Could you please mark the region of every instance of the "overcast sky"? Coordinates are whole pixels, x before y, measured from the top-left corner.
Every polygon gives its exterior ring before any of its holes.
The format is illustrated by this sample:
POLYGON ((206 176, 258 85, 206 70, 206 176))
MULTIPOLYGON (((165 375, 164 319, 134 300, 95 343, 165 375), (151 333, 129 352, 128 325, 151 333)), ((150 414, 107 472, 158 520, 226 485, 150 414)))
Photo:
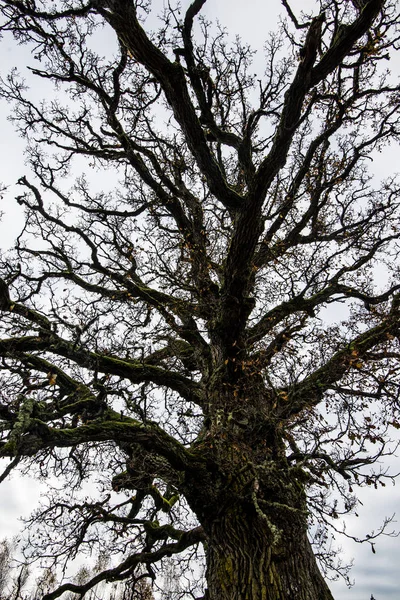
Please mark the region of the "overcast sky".
MULTIPOLYGON (((372 594, 376 600, 400 600, 400 538, 382 537, 375 544, 376 554, 372 553, 370 544, 358 545, 344 538, 335 540, 343 549, 343 561, 356 560, 351 576, 356 583, 350 590, 341 582, 332 583, 331 587, 336 600, 369 600, 372 594)), ((208 1, 204 12, 210 20, 219 19, 231 32, 238 33, 256 49, 261 50, 268 31, 274 28, 280 6, 279 0, 249 0, 245 3, 241 0, 220 0, 216 2, 208 1)), ((359 517, 349 517, 346 522, 347 532, 361 537, 379 527, 384 517, 389 517, 396 513, 400 516, 400 480, 397 486, 392 486, 389 482, 386 488, 364 490, 360 497, 363 505, 359 507, 359 517)), ((15 477, 0 485, 0 538, 14 535, 21 528, 17 518, 23 514, 27 515, 38 500, 40 487, 37 482, 28 478, 21 480, 15 477)), ((0 182, 12 185, 22 175, 28 172, 22 155, 23 141, 15 135, 11 124, 5 120, 9 108, 5 102, 0 102, 0 182)), ((0 227, 0 247, 6 247, 10 245, 21 223, 20 212, 11 199, 17 188, 12 186, 6 198, 6 216, 0 227)), ((1 55, 2 75, 9 67, 16 66, 22 71, 30 59, 26 47, 17 49, 12 44, 1 45, 1 55)), ((399 148, 394 148, 376 157, 370 167, 378 179, 398 170, 399 148)), ((391 457, 392 472, 400 471, 400 460, 396 457, 391 457)), ((400 73, 400 62, 398 58, 391 66, 393 72, 400 73)), ((303 8, 311 2, 296 2, 292 5, 299 4, 303 8)), ((262 55, 261 51, 257 58, 257 65, 261 65, 262 55)), ((395 522, 392 529, 400 529, 400 523, 395 522)), ((184 1, 183 8, 189 3, 184 1)))

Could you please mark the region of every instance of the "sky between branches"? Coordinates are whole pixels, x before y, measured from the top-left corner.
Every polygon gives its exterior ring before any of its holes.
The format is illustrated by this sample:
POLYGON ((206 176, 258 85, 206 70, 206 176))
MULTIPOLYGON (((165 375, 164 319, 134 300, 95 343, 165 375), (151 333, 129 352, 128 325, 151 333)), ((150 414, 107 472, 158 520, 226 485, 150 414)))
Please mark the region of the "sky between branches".
MULTIPOLYGON (((360 546, 345 538, 336 541, 343 549, 343 561, 347 562, 354 558, 355 564, 350 578, 355 581, 355 586, 348 590, 342 581, 331 583, 333 595, 341 600, 369 600, 372 593, 376 600, 398 600, 400 585, 400 537, 381 537, 376 544, 376 554, 372 554, 369 544, 360 546)), ((234 35, 238 34, 257 51, 254 63, 255 72, 263 70, 263 57, 262 48, 268 32, 274 28, 282 8, 279 0, 248 0, 247 4, 241 0, 220 0, 206 3, 203 15, 214 23, 218 20, 234 35)), ((29 171, 24 163, 23 152, 24 142, 13 131, 13 126, 5 119, 11 108, 2 102, 0 116, 0 183, 10 186, 0 209, 5 214, 0 226, 0 249, 3 250, 10 246, 22 222, 21 213, 11 199, 18 193, 14 182, 29 171)), ((40 489, 38 482, 27 478, 19 479, 15 474, 12 479, 5 482, 0 486, 0 538, 13 536, 22 528, 18 516, 27 516, 39 497, 40 489)), ((373 529, 378 529, 384 517, 390 517, 397 511, 400 516, 400 479, 398 485, 379 490, 363 489, 359 496, 363 504, 359 510, 359 517, 351 516, 346 519, 348 531, 353 535, 362 537, 373 529)), ((22 75, 27 76, 26 66, 34 62, 27 47, 16 47, 12 40, 7 40, 2 46, 1 68, 3 75, 11 68, 16 66, 22 75)), ((400 153, 398 148, 390 148, 375 157, 370 170, 379 180, 398 170, 398 157, 400 153)), ((389 67, 394 74, 400 74, 400 55, 391 60, 389 67)), ((400 459, 392 456, 388 463, 393 473, 400 472, 400 459)), ((304 10, 313 6, 312 0, 294 3, 304 10)), ((163 0, 155 0, 153 12, 162 9, 163 0)), ((40 98, 43 90, 33 90, 35 98, 40 98)), ((400 530, 400 521, 389 528, 400 530)), ((183 0, 181 8, 185 9, 190 2, 183 0)), ((112 38, 101 42, 113 44, 112 38)))

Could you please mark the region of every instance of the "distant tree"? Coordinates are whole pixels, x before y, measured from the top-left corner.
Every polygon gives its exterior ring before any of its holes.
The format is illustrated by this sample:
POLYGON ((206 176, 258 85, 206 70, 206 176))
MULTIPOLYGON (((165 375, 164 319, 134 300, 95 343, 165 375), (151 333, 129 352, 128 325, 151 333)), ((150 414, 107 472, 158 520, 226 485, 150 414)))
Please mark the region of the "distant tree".
POLYGON ((27 584, 30 572, 27 564, 21 564, 16 561, 14 555, 17 545, 16 539, 11 540, 4 538, 0 543, 0 600, 28 600, 28 595, 25 594, 24 589, 27 584))
POLYGON ((145 579, 140 579, 135 582, 126 582, 121 586, 121 590, 118 597, 118 600, 154 600, 154 597, 151 586, 145 579))
POLYGON ((5 594, 7 586, 10 581, 11 557, 12 551, 11 547, 11 543, 7 539, 3 539, 0 543, 0 599, 5 598, 5 594))
POLYGON ((29 568, 27 564, 23 564, 19 567, 18 571, 11 594, 9 595, 8 600, 28 600, 28 593, 25 592, 25 588, 28 582, 30 574, 29 568))
POLYGON ((41 598, 45 595, 52 590, 57 583, 57 576, 55 570, 51 567, 50 567, 43 570, 43 571, 37 579, 36 583, 36 587, 33 593, 33 598, 41 598))
MULTIPOLYGON (((106 566, 86 581, 65 583, 43 592, 43 600, 52 600, 70 592, 82 597, 102 582, 133 581, 132 594, 145 573, 154 581, 168 557, 182 556, 181 574, 205 554, 207 600, 329 600, 333 597, 319 568, 332 567, 324 530, 328 525, 338 532, 338 517, 356 509, 356 486, 384 486, 387 475, 376 462, 394 451, 393 433, 399 427, 399 329, 400 307, 399 248, 399 183, 393 175, 381 183, 368 168, 371 158, 399 136, 399 88, 384 68, 399 44, 397 3, 390 0, 322 0, 303 13, 283 0, 286 18, 266 40, 265 74, 254 75, 253 50, 202 16, 207 1, 194 0, 183 13, 176 2, 168 2, 156 22, 155 3, 143 0, 0 0, 1 28, 8 44, 11 36, 32 50, 29 83, 33 77, 36 98, 43 84, 43 101, 33 101, 26 82, 13 70, 1 83, 1 95, 14 105, 13 121, 26 142, 30 175, 21 176, 18 202, 25 212, 25 224, 12 252, 0 262, 1 355, 0 456, 11 459, 0 480, 19 465, 49 481, 47 502, 32 515, 26 553, 55 567, 92 552, 121 560, 116 566, 106 566), (306 533, 319 526, 312 546, 306 533)), ((267 19, 254 11, 254 20, 267 19)))

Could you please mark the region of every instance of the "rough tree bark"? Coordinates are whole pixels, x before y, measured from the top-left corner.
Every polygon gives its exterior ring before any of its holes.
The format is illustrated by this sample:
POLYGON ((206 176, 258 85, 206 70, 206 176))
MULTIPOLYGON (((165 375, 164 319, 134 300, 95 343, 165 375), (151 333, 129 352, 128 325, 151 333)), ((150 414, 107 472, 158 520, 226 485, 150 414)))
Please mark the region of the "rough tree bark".
MULTIPOLYGON (((389 451, 389 427, 400 428, 398 347, 400 315, 399 248, 400 187, 393 176, 376 189, 367 172, 366 159, 390 140, 399 139, 399 91, 381 67, 398 45, 398 12, 392 0, 318 1, 315 13, 297 18, 288 1, 282 2, 289 20, 267 39, 265 79, 252 74, 252 50, 200 18, 207 1, 194 0, 183 15, 172 0, 151 31, 152 3, 145 0, 71 0, 67 2, 0 0, 1 31, 33 49, 33 66, 27 76, 55 83, 56 97, 35 105, 15 70, 0 82, 0 95, 15 104, 14 121, 27 142, 32 175, 20 178, 17 201, 26 211, 26 224, 9 256, 0 259, 0 458, 11 457, 0 481, 21 463, 45 478, 53 472, 61 483, 32 517, 26 551, 33 560, 49 557, 62 567, 82 551, 106 553, 121 557, 119 564, 90 575, 89 580, 63 584, 43 596, 53 600, 70 591, 82 597, 100 583, 127 580, 134 587, 145 575, 155 582, 167 559, 178 556, 185 566, 203 544, 206 564, 205 600, 333 600, 319 566, 333 567, 321 537, 307 538, 308 525, 317 523, 323 530, 356 507, 355 486, 384 484, 385 473, 371 466, 389 451), (67 190, 70 164, 77 155, 103 184, 81 175, 67 190), (81 486, 88 480, 98 483, 99 498, 82 497, 81 486), (105 166, 116 171, 115 184, 99 192, 95 185, 106 185, 105 166), (340 308, 340 322, 329 326, 324 319, 331 306, 340 308), (382 265, 388 279, 378 287, 372 281, 377 265, 382 265), (115 45, 98 49, 105 30, 115 45), (341 500, 328 495, 333 484, 341 500)), ((200 596, 195 580, 187 577, 187 598, 200 596)))
MULTIPOLYGON (((216 472, 212 473, 208 483, 198 475, 189 483, 185 495, 201 523, 207 536, 207 593, 206 598, 213 600, 221 599, 254 600, 307 600, 333 599, 332 594, 321 574, 307 536, 308 514, 305 490, 307 476, 298 466, 290 467, 285 458, 283 441, 275 431, 271 436, 262 427, 258 433, 259 441, 254 438, 254 429, 241 426, 242 431, 238 432, 238 425, 224 422, 220 415, 212 435, 208 433, 200 444, 202 457, 209 455, 211 464, 216 465, 216 472)), ((252 398, 247 397, 245 402, 250 403, 252 398)))
POLYGON ((281 530, 282 540, 270 546, 267 542, 270 532, 263 519, 252 517, 247 513, 238 512, 232 516, 228 513, 224 519, 214 525, 209 544, 207 570, 208 593, 206 597, 211 599, 258 600, 332 600, 333 596, 317 565, 304 528, 292 527, 288 521, 287 528, 281 530))
POLYGON ((224 493, 217 504, 207 508, 207 513, 201 521, 207 534, 207 597, 211 600, 223 599, 248 600, 296 600, 326 600, 334 598, 321 574, 307 536, 307 512, 303 484, 294 474, 289 477, 283 464, 281 470, 276 463, 270 470, 264 467, 264 477, 254 479, 254 471, 250 475, 240 463, 229 480, 219 483, 224 493))

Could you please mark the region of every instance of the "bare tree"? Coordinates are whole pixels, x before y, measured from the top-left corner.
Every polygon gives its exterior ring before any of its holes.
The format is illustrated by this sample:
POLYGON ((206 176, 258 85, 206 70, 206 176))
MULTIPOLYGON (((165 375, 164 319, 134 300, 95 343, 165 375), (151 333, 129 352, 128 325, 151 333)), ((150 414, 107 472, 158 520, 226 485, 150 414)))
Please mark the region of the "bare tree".
MULTIPOLYGON (((207 1, 194 0, 184 13, 172 0, 156 21, 147 0, 1 0, 2 31, 33 50, 30 78, 43 83, 46 98, 35 104, 25 83, 14 70, 1 82, 1 95, 14 105, 13 121, 26 140, 30 173, 19 180, 25 225, 12 253, 1 262, 1 456, 12 459, 1 479, 16 466, 58 479, 46 502, 31 516, 27 554, 55 566, 92 552, 120 559, 81 583, 65 583, 45 592, 42 599, 53 600, 70 591, 82 597, 101 582, 140 581, 144 574, 155 580, 165 558, 181 555, 188 570, 206 552, 206 599, 330 600, 332 596, 316 560, 331 567, 324 527, 338 528, 338 516, 356 509, 356 486, 384 486, 387 475, 376 462, 394 451, 393 432, 399 428, 399 182, 393 177, 378 183, 367 160, 399 136, 399 89, 384 67, 399 44, 396 1, 318 1, 314 14, 300 14, 284 0, 285 19, 267 39, 264 76, 253 75, 251 49, 202 16, 207 1), (318 523, 314 552, 306 531, 318 523), (378 268, 385 276, 373 283, 378 268), (97 481, 96 491, 85 483, 97 481)), ((373 547, 375 533, 363 539, 373 547)))
POLYGON ((28 597, 23 592, 28 582, 30 572, 27 564, 18 562, 15 558, 14 554, 17 547, 17 539, 10 540, 5 537, 0 543, 0 600, 24 600, 28 597))
POLYGON ((5 598, 6 589, 10 581, 11 560, 12 554, 12 544, 7 539, 3 539, 0 543, 0 598, 5 598))

